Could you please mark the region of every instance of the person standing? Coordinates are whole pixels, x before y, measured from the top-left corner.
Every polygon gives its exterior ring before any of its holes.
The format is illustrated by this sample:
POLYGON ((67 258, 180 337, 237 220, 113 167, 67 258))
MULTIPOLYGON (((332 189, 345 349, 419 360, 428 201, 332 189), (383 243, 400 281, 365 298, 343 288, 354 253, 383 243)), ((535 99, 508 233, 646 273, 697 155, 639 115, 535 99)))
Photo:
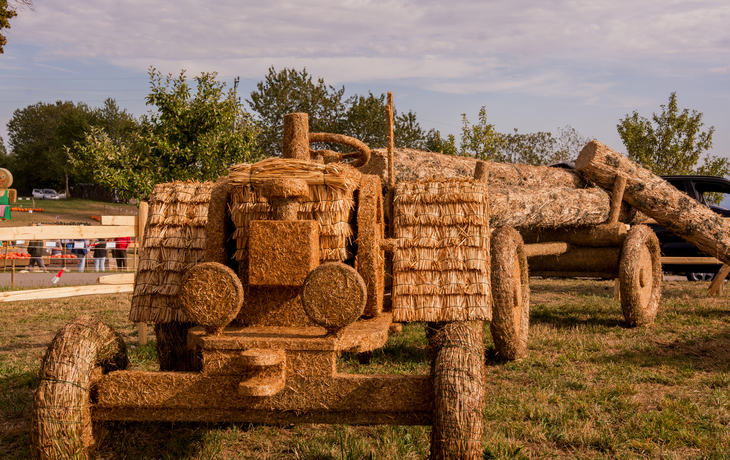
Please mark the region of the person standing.
POLYGON ((126 262, 127 256, 127 249, 131 239, 130 237, 118 237, 114 239, 115 244, 115 248, 112 250, 112 254, 116 261, 117 267, 120 270, 126 270, 127 266, 126 262))
POLYGON ((100 266, 103 273, 105 270, 105 263, 107 256, 106 239, 100 239, 94 246, 93 256, 95 269, 96 272, 100 272, 100 266))
MULTIPOLYGON (((44 252, 45 252, 43 240, 30 240, 28 246, 28 252, 31 257, 28 266, 28 271, 33 271, 34 266, 37 264, 41 271, 45 271, 45 267, 43 259, 44 252)), ((42 224, 33 224, 33 226, 39 226, 42 224)))
POLYGON ((85 239, 74 240, 74 247, 71 252, 76 256, 79 262, 78 265, 78 271, 83 272, 85 268, 85 259, 88 252, 85 239))

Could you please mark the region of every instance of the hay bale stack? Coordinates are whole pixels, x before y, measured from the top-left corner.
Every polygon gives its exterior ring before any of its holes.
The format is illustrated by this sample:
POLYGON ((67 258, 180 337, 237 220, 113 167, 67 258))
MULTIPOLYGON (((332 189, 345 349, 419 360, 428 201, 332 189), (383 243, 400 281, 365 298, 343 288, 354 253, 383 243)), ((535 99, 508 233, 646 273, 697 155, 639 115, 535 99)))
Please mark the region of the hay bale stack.
POLYGON ((489 218, 487 187, 483 182, 468 180, 459 180, 400 182, 396 188, 394 202, 394 236, 399 244, 393 255, 393 321, 445 321, 490 320, 492 304, 490 287, 489 218))
POLYGON ((627 182, 623 199, 643 213, 653 218, 660 224, 677 235, 693 243, 709 256, 717 258, 730 265, 730 224, 706 206, 688 197, 664 180, 638 165, 619 153, 596 141, 592 141, 583 148, 576 163, 576 167, 599 186, 608 189, 612 188, 617 175, 625 175, 627 182))
POLYGON ((268 179, 291 178, 306 181, 310 195, 299 203, 298 220, 313 220, 319 223, 320 262, 337 261, 341 262, 353 256, 347 250, 353 236, 352 221, 354 205, 353 192, 358 188, 361 174, 355 169, 343 164, 330 164, 324 165, 302 160, 275 158, 269 158, 253 165, 243 164, 231 167, 229 177, 232 201, 230 211, 236 229, 233 236, 238 244, 234 257, 239 263, 239 277, 247 284, 247 265, 250 222, 254 220, 272 220, 272 210, 269 201, 260 189, 268 179))
POLYGON ((178 321, 184 322, 188 319, 176 300, 179 291, 183 274, 189 268, 204 260, 208 211, 213 183, 179 182, 157 184, 153 189, 150 199, 150 210, 140 255, 140 263, 135 282, 134 293, 129 317, 132 322, 143 322, 166 323, 178 321))
POLYGON ((128 364, 125 344, 120 335, 97 319, 90 316, 82 316, 67 325, 56 334, 42 360, 38 386, 34 393, 30 436, 32 457, 43 459, 85 458, 95 450, 96 443, 103 434, 99 424, 94 424, 91 418, 89 394, 94 382, 95 369, 99 368, 103 373, 126 368, 128 364))

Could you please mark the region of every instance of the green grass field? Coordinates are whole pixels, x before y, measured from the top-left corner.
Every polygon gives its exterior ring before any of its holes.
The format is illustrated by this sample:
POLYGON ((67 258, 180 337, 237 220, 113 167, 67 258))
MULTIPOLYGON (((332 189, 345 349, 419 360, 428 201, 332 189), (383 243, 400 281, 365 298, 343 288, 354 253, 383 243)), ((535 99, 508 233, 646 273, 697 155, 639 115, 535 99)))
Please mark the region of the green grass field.
MULTIPOLYGON (((730 316, 727 297, 706 298, 707 283, 665 282, 661 309, 653 328, 626 329, 611 281, 571 280, 532 280, 531 326, 528 357, 520 362, 496 362, 491 338, 487 333, 485 430, 483 436, 484 458, 675 459, 730 458, 730 316)), ((102 445, 100 459, 422 459, 428 457, 429 427, 362 427, 307 425, 272 427, 247 424, 145 423, 114 423, 111 437, 102 445)), ((136 348, 136 329, 126 320, 130 295, 103 296, 5 304, 0 308, 0 454, 5 459, 26 459, 31 399, 41 355, 57 329, 80 313, 95 313, 122 333, 128 343, 133 369, 153 369, 157 366, 153 344, 136 348)), ((371 366, 360 366, 354 356, 342 355, 340 362, 341 372, 428 373, 429 366, 423 324, 412 324, 390 338, 386 347, 376 352, 371 366)))

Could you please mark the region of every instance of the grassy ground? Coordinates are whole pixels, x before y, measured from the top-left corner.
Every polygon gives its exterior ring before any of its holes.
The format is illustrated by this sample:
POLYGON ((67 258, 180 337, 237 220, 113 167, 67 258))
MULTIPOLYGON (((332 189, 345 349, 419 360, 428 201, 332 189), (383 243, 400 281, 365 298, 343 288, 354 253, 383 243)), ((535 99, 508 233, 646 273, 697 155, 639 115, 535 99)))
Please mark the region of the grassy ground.
MULTIPOLYGON (((706 298, 707 283, 665 282, 662 304, 655 326, 645 329, 624 328, 619 304, 612 298, 613 282, 577 280, 533 280, 529 356, 521 362, 505 363, 494 360, 491 338, 487 336, 487 405, 484 412, 483 458, 579 458, 584 459, 647 458, 665 459, 730 458, 730 318, 726 297, 706 298)), ((100 458, 184 459, 292 459, 427 458, 429 427, 360 427, 299 425, 272 427, 246 424, 114 423, 113 434, 102 447, 100 458)), ((56 330, 73 317, 88 312, 99 314, 127 338, 134 369, 153 369, 156 365, 153 345, 136 349, 134 328, 127 322, 128 294, 3 305, 0 316, 0 455, 8 460, 27 457, 27 432, 31 397, 42 352, 56 330)), ((403 333, 391 336, 386 347, 376 352, 371 366, 360 366, 353 356, 342 356, 339 369, 346 372, 429 372, 422 324, 406 325, 403 333)))
POLYGON ((12 205, 13 207, 34 208, 42 208, 44 212, 29 212, 11 211, 12 218, 10 221, 0 220, 0 227, 26 226, 35 223, 45 223, 68 222, 84 223, 92 225, 101 225, 90 217, 93 215, 134 215, 137 211, 137 207, 133 205, 69 198, 62 200, 50 200, 36 199, 34 207, 32 201, 22 200, 12 205))

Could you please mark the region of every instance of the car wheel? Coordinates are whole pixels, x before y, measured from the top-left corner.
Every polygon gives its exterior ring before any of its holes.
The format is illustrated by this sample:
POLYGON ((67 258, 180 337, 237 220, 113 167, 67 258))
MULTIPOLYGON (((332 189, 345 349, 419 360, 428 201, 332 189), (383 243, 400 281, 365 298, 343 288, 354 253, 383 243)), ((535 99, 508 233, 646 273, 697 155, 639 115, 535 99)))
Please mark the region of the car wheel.
POLYGON ((714 278, 715 274, 713 273, 691 272, 687 272, 686 276, 689 281, 712 281, 714 278))

